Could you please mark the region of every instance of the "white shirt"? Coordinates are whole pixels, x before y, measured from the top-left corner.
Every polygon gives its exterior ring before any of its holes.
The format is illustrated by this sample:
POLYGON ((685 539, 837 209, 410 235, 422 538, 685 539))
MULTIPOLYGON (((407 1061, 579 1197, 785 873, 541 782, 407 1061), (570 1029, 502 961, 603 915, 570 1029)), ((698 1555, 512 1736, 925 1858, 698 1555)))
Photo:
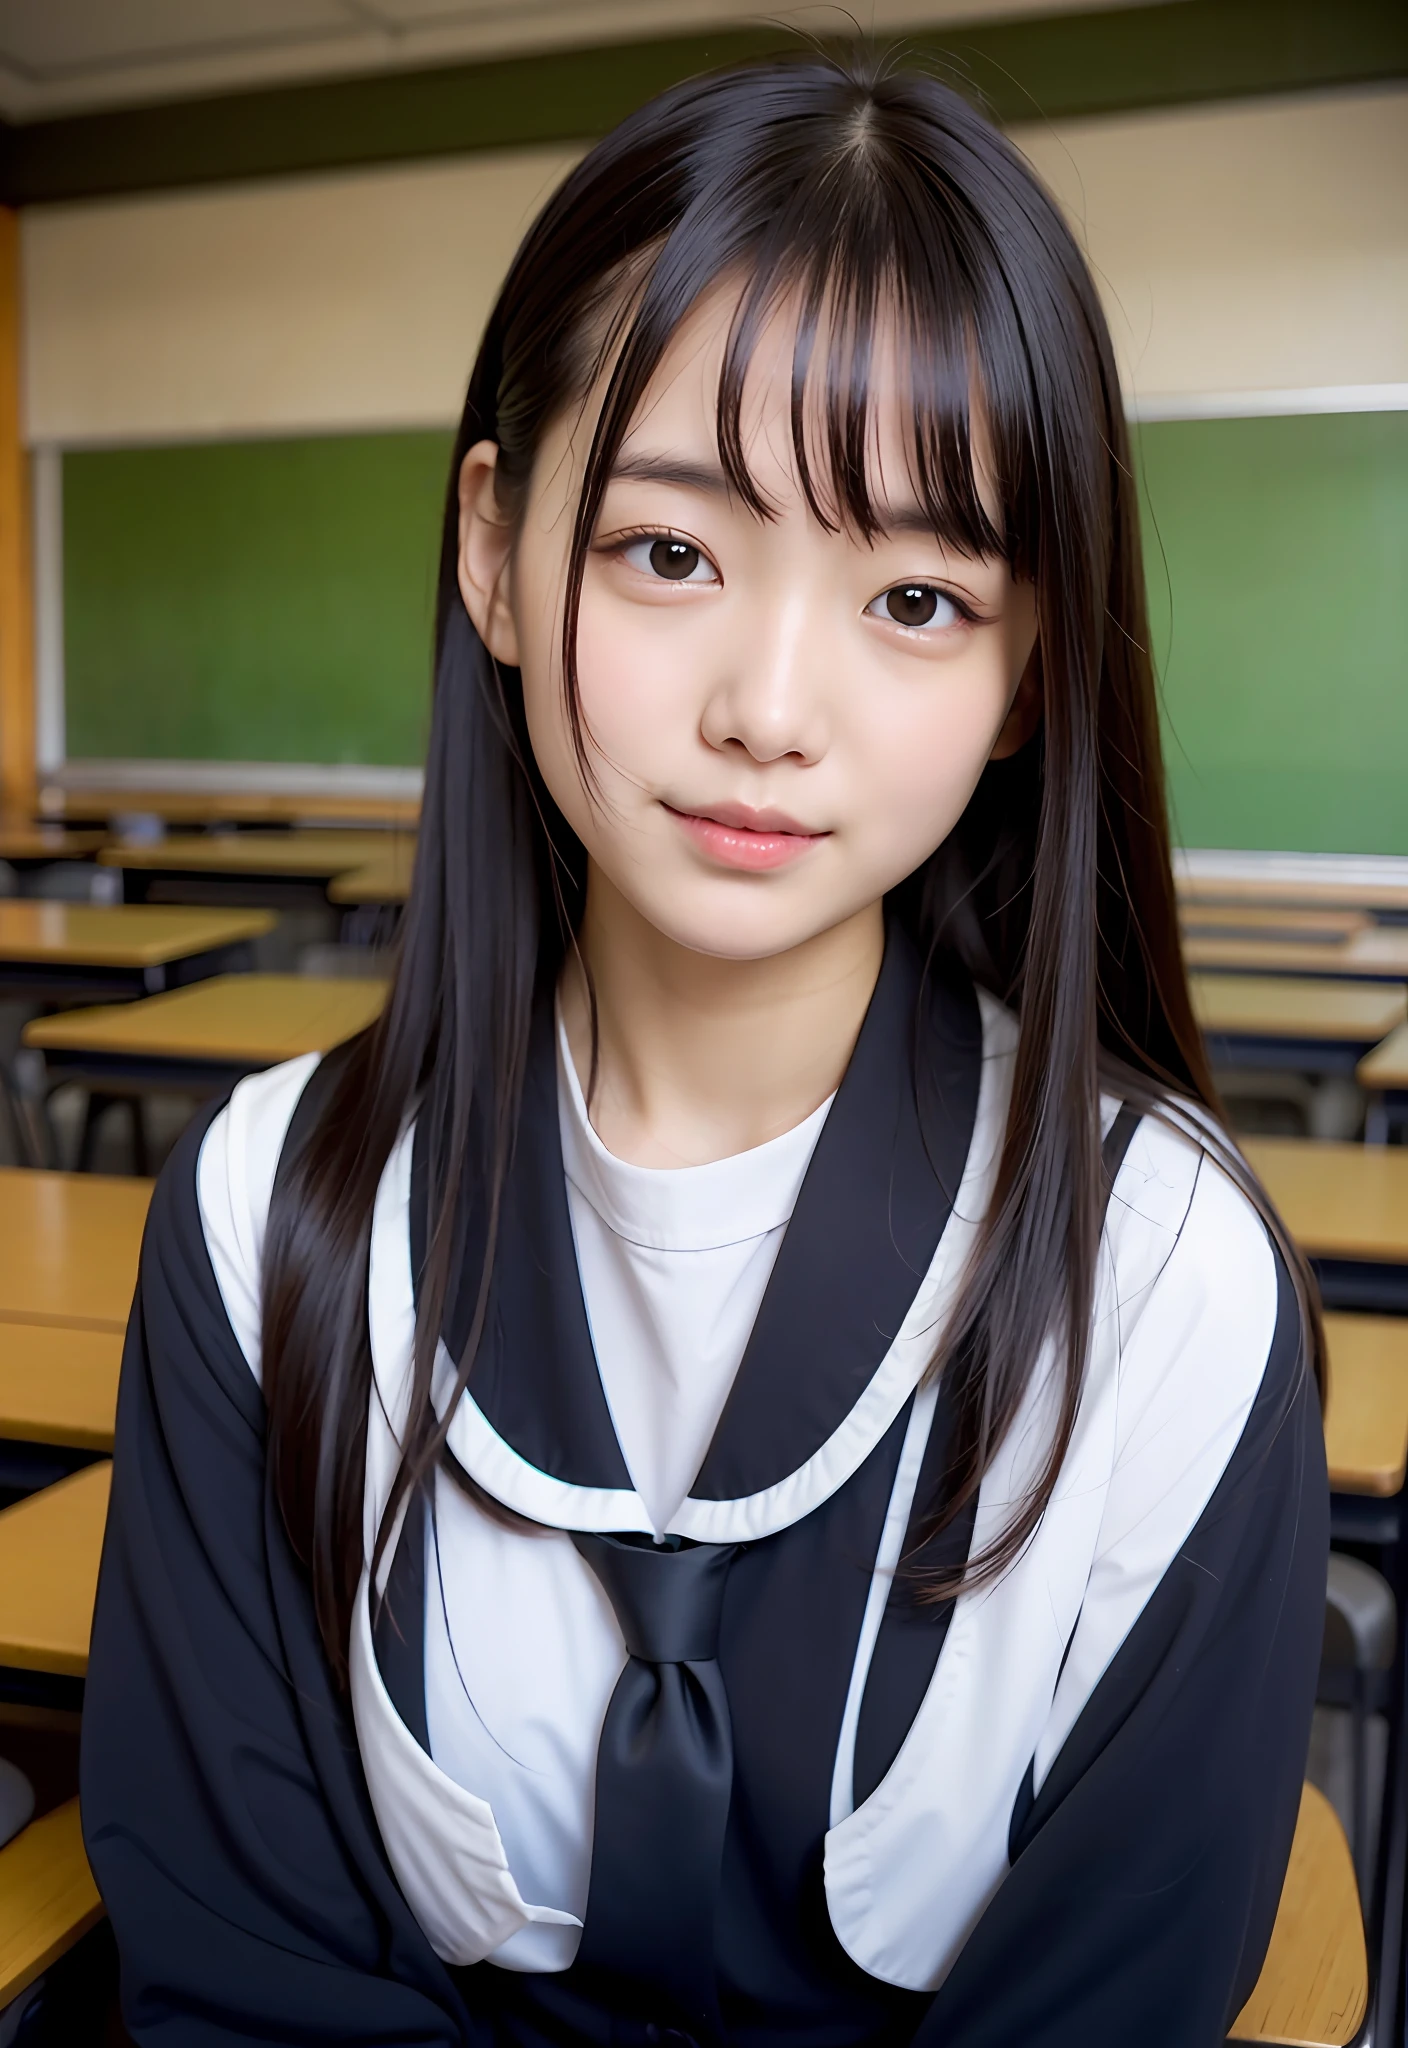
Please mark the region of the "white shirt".
POLYGON ((690 1490, 727 1400, 833 1096, 795 1128, 754 1149, 701 1166, 665 1170, 631 1165, 610 1154, 592 1127, 560 1019, 557 1033, 559 1122, 570 1217, 587 1316, 606 1398, 627 1468, 658 1535, 664 1531, 690 1490))

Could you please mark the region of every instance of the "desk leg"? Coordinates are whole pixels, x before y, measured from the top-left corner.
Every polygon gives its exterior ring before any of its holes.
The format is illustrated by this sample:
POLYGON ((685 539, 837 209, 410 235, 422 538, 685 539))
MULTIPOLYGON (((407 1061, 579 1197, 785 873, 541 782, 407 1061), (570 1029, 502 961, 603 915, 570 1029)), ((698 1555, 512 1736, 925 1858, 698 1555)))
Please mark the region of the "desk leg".
POLYGON ((18 1160, 22 1166, 36 1167, 44 1163, 37 1155, 21 1091, 7 1064, 0 1059, 0 1093, 13 1134, 18 1160))
POLYGON ((131 1124, 131 1136, 134 1171, 138 1177, 147 1178, 150 1174, 150 1163, 145 1118, 145 1096, 139 1092, 129 1096, 128 1101, 131 1124))
POLYGON ((76 1172, 91 1172, 98 1131, 102 1115, 115 1099, 89 1089, 84 1110, 84 1117, 76 1163, 76 1172))

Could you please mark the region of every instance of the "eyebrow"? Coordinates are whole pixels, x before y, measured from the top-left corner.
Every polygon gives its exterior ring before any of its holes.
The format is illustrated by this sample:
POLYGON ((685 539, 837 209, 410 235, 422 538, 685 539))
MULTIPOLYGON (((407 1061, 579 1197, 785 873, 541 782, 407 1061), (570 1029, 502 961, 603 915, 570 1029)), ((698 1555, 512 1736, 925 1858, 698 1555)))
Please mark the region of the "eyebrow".
POLYGON ((722 468, 714 464, 695 462, 676 455, 642 453, 622 455, 614 466, 610 480, 654 482, 697 491, 710 496, 729 496, 729 485, 722 468))

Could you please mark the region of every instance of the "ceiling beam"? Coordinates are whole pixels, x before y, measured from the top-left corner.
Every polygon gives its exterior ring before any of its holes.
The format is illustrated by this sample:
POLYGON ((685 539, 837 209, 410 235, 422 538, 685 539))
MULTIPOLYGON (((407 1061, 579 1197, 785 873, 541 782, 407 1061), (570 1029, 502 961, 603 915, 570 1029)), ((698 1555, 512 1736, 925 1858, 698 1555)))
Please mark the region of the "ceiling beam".
MULTIPOLYGON (((427 158, 484 149, 584 140, 604 132, 647 97, 699 71, 800 47, 785 30, 761 28, 589 48, 233 93, 0 126, 0 202, 14 206, 427 158)), ((1167 3, 950 26, 890 39, 986 104, 1001 121, 1068 118, 1200 101, 1381 82, 1408 76, 1408 7, 1396 0, 1171 0, 1167 3)))

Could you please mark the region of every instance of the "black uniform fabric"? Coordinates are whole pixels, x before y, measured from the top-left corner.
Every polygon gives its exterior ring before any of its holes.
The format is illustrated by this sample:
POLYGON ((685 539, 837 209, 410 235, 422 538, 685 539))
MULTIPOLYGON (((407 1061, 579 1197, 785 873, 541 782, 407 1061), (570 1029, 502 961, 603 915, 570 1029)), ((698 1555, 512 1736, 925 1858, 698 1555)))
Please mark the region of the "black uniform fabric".
POLYGON ((266 1485, 263 1400, 225 1314, 199 1224, 194 1172, 207 1115, 184 1133, 154 1191, 122 1368, 111 1501, 94 1618, 82 1735, 81 1792, 87 1850, 118 1939, 124 2021, 137 2043, 206 2048, 253 2040, 287 2044, 458 2044, 490 2038, 475 2032, 388 1869, 363 1781, 351 1718, 326 1666, 307 1588, 266 1485))
MULTIPOLYGON (((1255 1977, 1272 1923, 1299 1800, 1322 1621, 1327 1522, 1322 1434, 1311 1388, 1300 1371, 1295 1309, 1283 1275, 1277 1337, 1251 1420, 1211 1502, 1088 1703, 1038 1797, 1019 1799, 1011 1830, 1012 1869, 935 1997, 881 1986, 845 1958, 827 1920, 817 1851, 856 1634, 907 1410, 853 1479, 806 1520, 745 1551, 731 1568, 718 1645, 737 1749, 718 1930, 726 2032, 744 2048, 838 2048, 913 2040, 927 2048, 1213 2048, 1255 1977)), ((83 1809, 88 1850, 120 1944, 125 2021, 141 2048, 215 2048, 252 2039, 290 2044, 524 2044, 657 2042, 665 2014, 605 2009, 560 1977, 525 1977, 487 1965, 452 1972, 435 1957, 391 1875, 369 1806, 349 1711, 329 1680, 305 1587, 266 1489, 261 1397, 228 1324, 199 1227, 194 1178, 203 1123, 186 1133, 154 1195, 123 1370, 113 1492, 93 1633, 83 1744, 83 1809)), ((857 1750, 857 1794, 903 1739, 943 1624, 910 1614, 872 1668, 857 1750)), ((412 1731, 424 1742, 423 1691, 403 1657, 397 1687, 412 1731)))

